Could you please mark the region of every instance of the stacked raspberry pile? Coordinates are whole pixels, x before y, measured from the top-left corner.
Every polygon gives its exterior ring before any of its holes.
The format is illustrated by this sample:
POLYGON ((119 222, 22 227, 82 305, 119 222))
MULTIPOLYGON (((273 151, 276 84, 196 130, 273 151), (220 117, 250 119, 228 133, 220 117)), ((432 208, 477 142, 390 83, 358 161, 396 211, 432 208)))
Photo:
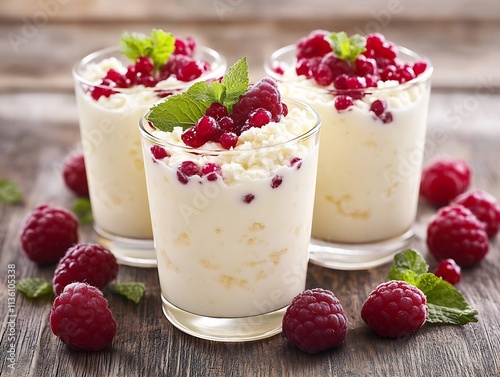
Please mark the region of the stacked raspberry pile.
POLYGON ((366 37, 366 50, 359 55, 352 63, 346 60, 341 59, 335 55, 327 38, 330 32, 323 30, 314 30, 308 35, 299 40, 296 45, 297 53, 296 73, 314 79, 318 85, 323 86, 333 85, 337 90, 357 90, 365 88, 376 87, 379 80, 384 81, 394 80, 403 83, 410 81, 423 73, 427 67, 427 63, 420 61, 413 63, 403 62, 398 59, 398 52, 396 46, 387 40, 380 34, 371 34, 366 37))
POLYGON ((194 52, 196 48, 196 42, 190 37, 185 39, 179 38, 175 38, 175 49, 166 63, 156 71, 152 59, 146 56, 142 56, 137 59, 134 64, 128 66, 126 74, 122 74, 113 69, 109 70, 104 78, 92 89, 91 94, 92 98, 96 100, 103 96, 108 97, 115 93, 114 88, 128 88, 141 85, 145 87, 155 87, 160 81, 165 80, 170 77, 174 77, 178 80, 184 82, 188 82, 196 79, 209 70, 210 66, 207 62, 194 58, 194 52))
POLYGON ((220 143, 221 147, 225 149, 230 149, 235 147, 238 141, 238 137, 243 132, 253 127, 261 128, 272 121, 279 122, 282 117, 287 115, 287 107, 281 100, 281 96, 276 82, 273 78, 266 77, 250 87, 247 92, 240 97, 239 101, 235 103, 230 114, 225 106, 219 103, 213 103, 206 111, 206 115, 199 119, 195 125, 185 130, 182 135, 182 139, 186 145, 194 148, 198 148, 211 141, 220 143))
MULTIPOLYGON (((500 228, 500 205, 494 196, 482 190, 474 190, 466 192, 471 182, 471 169, 466 162, 455 158, 442 158, 431 162, 423 169, 420 190, 420 195, 431 204, 442 208, 430 219, 427 230, 427 246, 434 257, 439 261, 451 259, 462 267, 471 266, 481 261, 486 255, 489 249, 489 238, 494 238, 500 228)), ((450 275, 449 281, 454 285, 460 278, 459 273, 453 272, 444 272, 448 270, 456 270, 456 268, 446 265, 437 268, 442 277, 450 275)))

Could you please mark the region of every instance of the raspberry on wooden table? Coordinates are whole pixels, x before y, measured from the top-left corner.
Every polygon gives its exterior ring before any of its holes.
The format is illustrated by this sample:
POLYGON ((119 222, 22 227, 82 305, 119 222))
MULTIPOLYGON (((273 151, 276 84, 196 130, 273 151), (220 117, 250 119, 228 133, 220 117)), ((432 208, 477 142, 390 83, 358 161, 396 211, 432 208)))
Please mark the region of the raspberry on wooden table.
POLYGON ((378 333, 381 337, 397 338, 411 333, 420 328, 426 321, 428 310, 424 293, 418 288, 403 281, 392 280, 381 284, 376 287, 362 305, 361 316, 364 322, 378 333))
POLYGON ((449 258, 454 259, 457 264, 462 267, 471 266, 481 261, 485 256, 489 249, 489 243, 484 224, 467 208, 459 204, 455 204, 441 208, 430 220, 427 229, 427 245, 430 252, 438 261, 449 258))
POLYGON ((89 192, 86 172, 85 167, 85 163, 83 153, 79 152, 73 152, 66 157, 63 163, 63 167, 62 171, 63 179, 67 187, 74 193, 78 196, 85 197, 89 198, 89 192))
POLYGON ((67 285, 63 291, 54 301, 49 317, 51 330, 63 342, 73 349, 77 350, 94 351, 98 351, 103 349, 110 345, 116 333, 116 323, 107 301, 100 290, 86 283, 77 282, 67 285))
POLYGON ((86 243, 88 244, 79 244, 71 247, 61 259, 58 264, 54 273, 53 282, 54 292, 56 296, 60 294, 67 285, 74 282, 85 282, 100 289, 104 288, 113 280, 117 277, 119 267, 115 257, 109 250, 98 244, 86 243))
POLYGON ((453 200, 453 203, 462 205, 469 209, 479 220, 485 224, 487 234, 492 239, 498 232, 500 228, 500 205, 494 196, 482 190, 475 190, 470 192, 461 194, 453 200))
POLYGON ((423 169, 422 174, 420 188, 420 195, 424 198, 431 204, 437 206, 441 206, 449 204, 455 197, 465 192, 469 186, 471 181, 471 169, 465 161, 454 158, 441 158, 430 163, 423 169))
POLYGON ((346 336, 348 320, 341 304, 334 294, 330 291, 320 288, 314 288, 316 289, 306 290, 295 297, 290 305, 287 309, 283 319, 282 327, 283 334, 288 341, 301 350, 306 353, 313 354, 339 346, 344 340, 346 336))
POLYGON ((20 239, 23 251, 33 261, 40 264, 50 264, 58 262, 70 247, 78 242, 78 220, 74 214, 65 208, 52 206, 44 204, 39 206, 26 216, 22 224, 20 239))

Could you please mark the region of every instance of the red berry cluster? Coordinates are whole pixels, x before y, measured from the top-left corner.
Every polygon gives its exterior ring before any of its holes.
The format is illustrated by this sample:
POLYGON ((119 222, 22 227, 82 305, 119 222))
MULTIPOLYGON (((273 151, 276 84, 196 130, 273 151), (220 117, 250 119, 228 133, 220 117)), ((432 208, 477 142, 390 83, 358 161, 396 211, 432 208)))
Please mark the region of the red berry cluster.
POLYGON ((276 82, 273 78, 266 77, 250 87, 246 93, 241 96, 238 102, 234 104, 230 115, 225 106, 219 103, 213 103, 207 109, 204 116, 199 119, 195 125, 185 130, 181 137, 184 143, 188 146, 194 148, 198 148, 211 141, 220 143, 221 147, 225 149, 230 149, 235 147, 238 141, 238 138, 241 133, 253 127, 260 128, 272 121, 278 122, 282 117, 287 115, 287 108, 285 104, 281 102, 281 96, 276 82))
POLYGON ((122 74, 113 69, 109 70, 106 75, 91 91, 91 95, 94 100, 98 100, 101 96, 108 97, 117 92, 112 88, 128 88, 141 85, 145 87, 155 87, 159 81, 165 80, 174 75, 178 81, 188 82, 194 80, 210 69, 210 65, 206 62, 192 57, 196 47, 195 41, 190 37, 185 39, 175 38, 175 49, 167 61, 160 69, 156 70, 152 60, 146 56, 139 57, 134 64, 128 66, 125 74, 122 74))
MULTIPOLYGON (((313 30, 310 34, 300 39, 296 44, 296 63, 295 68, 297 75, 312 79, 319 85, 324 87, 332 85, 336 90, 335 107, 339 112, 348 110, 353 104, 353 100, 360 99, 365 95, 365 88, 376 88, 378 81, 387 81, 392 80, 402 83, 410 81, 423 73, 427 68, 427 63, 420 61, 413 63, 403 62, 398 57, 398 51, 395 45, 388 41, 380 34, 371 34, 366 37, 366 50, 356 58, 354 62, 341 59, 335 55, 327 38, 330 32, 323 30, 313 30)), ((372 105, 371 112, 384 123, 392 123, 392 115, 387 109, 387 104, 381 100, 377 100, 372 105)), ((279 64, 272 67, 276 73, 281 74, 285 71, 279 64)))
POLYGON ((427 245, 430 252, 437 260, 452 259, 461 267, 471 266, 481 261, 489 250, 489 238, 495 237, 500 228, 500 205, 494 196, 484 191, 478 189, 466 192, 470 184, 471 169, 465 161, 453 158, 438 159, 430 163, 423 169, 420 192, 421 196, 431 204, 443 207, 430 219, 427 230, 427 245))
POLYGON ((422 61, 411 63, 403 62, 398 59, 398 52, 396 46, 387 40, 380 34, 371 34, 366 37, 366 50, 356 58, 353 64, 335 56, 329 43, 326 39, 330 32, 323 30, 314 30, 308 35, 300 39, 296 45, 297 55, 296 73, 314 79, 318 85, 327 86, 333 84, 337 90, 355 90, 376 87, 379 80, 384 81, 393 80, 403 83, 414 79, 426 70, 427 64, 422 61))
MULTIPOLYGON (((199 148, 208 142, 220 143, 221 148, 229 150, 236 147, 240 134, 251 128, 260 128, 273 121, 278 123, 288 112, 288 108, 281 100, 281 96, 276 82, 273 78, 266 77, 250 87, 246 93, 240 96, 239 100, 233 106, 231 114, 223 104, 216 102, 211 104, 206 110, 204 115, 193 126, 186 129, 181 136, 182 141, 190 148, 199 148)), ((221 167, 215 163, 208 163, 201 167, 193 161, 184 161, 177 167, 177 179, 183 184, 187 184, 191 176, 207 177, 208 181, 215 181, 222 173, 221 167)), ((164 148, 157 146, 151 146, 150 150, 154 162, 171 156, 164 148)), ((301 165, 301 160, 297 158, 291 162, 291 166, 296 166, 298 170, 301 165)), ((282 183, 275 180, 272 184, 274 189, 282 183)), ((254 199, 249 197, 243 200, 248 203, 254 199)))

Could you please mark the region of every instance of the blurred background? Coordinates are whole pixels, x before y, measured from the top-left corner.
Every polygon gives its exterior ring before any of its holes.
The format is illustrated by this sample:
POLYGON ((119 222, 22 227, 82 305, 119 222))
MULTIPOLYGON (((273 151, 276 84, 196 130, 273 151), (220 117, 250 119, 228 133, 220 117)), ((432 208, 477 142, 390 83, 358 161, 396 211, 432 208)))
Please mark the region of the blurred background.
POLYGON ((489 80, 488 86, 498 88, 500 77, 496 71, 500 41, 500 5, 498 0, 351 0, 185 0, 181 1, 163 0, 124 1, 114 0, 0 0, 0 91, 21 91, 72 90, 71 66, 84 55, 100 48, 116 45, 123 30, 150 33, 151 28, 160 28, 180 36, 194 36, 200 43, 211 47, 226 55, 229 65, 244 55, 248 57, 253 81, 263 75, 262 62, 275 49, 291 43, 316 28, 362 34, 380 32, 393 41, 429 57, 436 68, 433 84, 434 88, 476 88, 480 84, 480 79, 489 80))

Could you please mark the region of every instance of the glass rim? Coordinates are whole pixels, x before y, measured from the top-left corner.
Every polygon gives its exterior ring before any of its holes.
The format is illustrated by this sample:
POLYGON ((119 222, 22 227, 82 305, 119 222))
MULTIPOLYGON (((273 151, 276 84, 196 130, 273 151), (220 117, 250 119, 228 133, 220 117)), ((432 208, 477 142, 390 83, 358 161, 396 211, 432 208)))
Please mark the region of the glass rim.
MULTIPOLYGON (((279 61, 278 57, 288 54, 296 50, 296 44, 290 44, 276 50, 264 61, 264 72, 280 82, 287 83, 292 83, 311 89, 324 92, 343 94, 347 92, 352 92, 375 93, 384 92, 388 90, 403 90, 416 85, 429 81, 432 75, 434 67, 429 59, 422 55, 418 54, 407 48, 398 45, 394 45, 398 51, 416 60, 424 61, 427 65, 426 69, 422 74, 407 82, 380 88, 378 87, 371 87, 355 89, 338 89, 330 86, 320 87, 312 87, 304 85, 301 85, 301 81, 287 81, 283 79, 283 76, 275 72, 272 66, 273 62, 279 61)), ((304 76, 304 80, 310 80, 305 77, 304 76)))
POLYGON ((310 114, 315 121, 315 124, 303 134, 294 137, 290 139, 273 144, 249 149, 213 149, 195 148, 183 145, 174 144, 159 138, 147 130, 145 125, 150 122, 147 117, 151 110, 147 111, 141 118, 139 121, 139 127, 142 137, 155 144, 183 151, 182 153, 210 156, 227 155, 234 155, 276 148, 287 144, 299 142, 306 140, 318 133, 322 122, 320 115, 312 106, 301 100, 289 97, 282 97, 282 102, 289 103, 294 103, 296 107, 300 106, 310 114))
MULTIPOLYGON (((92 82, 81 75, 82 69, 95 59, 110 54, 116 53, 115 57, 119 58, 122 57, 119 46, 112 46, 106 48, 100 49, 86 55, 80 60, 73 64, 72 71, 73 78, 79 82, 80 84, 107 89, 112 89, 117 92, 124 93, 130 93, 137 92, 137 88, 119 88, 107 85, 104 85, 92 82)), ((212 57, 214 62, 218 64, 216 68, 202 75, 196 79, 188 82, 183 82, 177 86, 167 87, 147 87, 141 88, 141 90, 156 91, 165 91, 174 90, 178 88, 184 88, 189 85, 191 85, 195 82, 207 80, 221 76, 225 73, 227 66, 227 61, 224 55, 209 47, 202 45, 197 45, 194 54, 202 52, 212 57)))

